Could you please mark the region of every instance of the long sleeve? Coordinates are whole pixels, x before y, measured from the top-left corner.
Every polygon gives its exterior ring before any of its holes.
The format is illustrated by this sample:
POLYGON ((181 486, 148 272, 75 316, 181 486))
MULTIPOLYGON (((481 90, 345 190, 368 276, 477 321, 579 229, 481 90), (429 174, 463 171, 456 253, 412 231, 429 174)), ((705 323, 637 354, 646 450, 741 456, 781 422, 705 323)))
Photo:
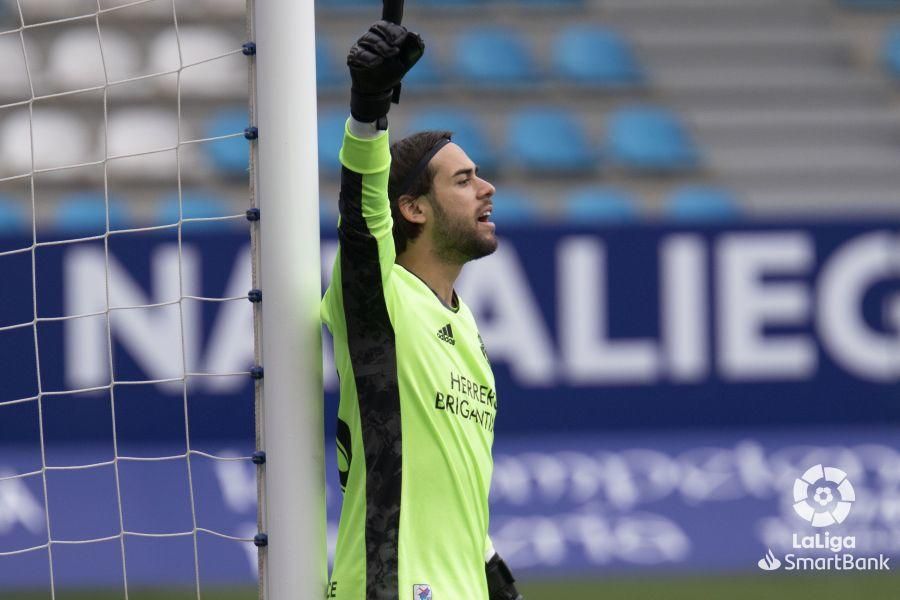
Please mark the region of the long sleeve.
POLYGON ((373 138, 365 139, 351 134, 348 120, 340 156, 342 165, 341 186, 339 205, 340 215, 339 236, 344 259, 376 263, 383 283, 390 273, 395 260, 395 253, 392 235, 392 222, 388 196, 388 180, 391 161, 388 132, 383 132, 373 138))
POLYGON ((379 132, 373 137, 355 136, 351 130, 351 118, 345 127, 343 144, 339 154, 342 167, 339 206, 340 216, 338 228, 339 251, 335 261, 331 286, 326 293, 322 313, 323 319, 331 328, 338 315, 348 310, 364 310, 374 302, 384 303, 382 299, 373 297, 382 293, 389 277, 396 257, 392 234, 393 225, 387 191, 391 159, 388 132, 379 132))

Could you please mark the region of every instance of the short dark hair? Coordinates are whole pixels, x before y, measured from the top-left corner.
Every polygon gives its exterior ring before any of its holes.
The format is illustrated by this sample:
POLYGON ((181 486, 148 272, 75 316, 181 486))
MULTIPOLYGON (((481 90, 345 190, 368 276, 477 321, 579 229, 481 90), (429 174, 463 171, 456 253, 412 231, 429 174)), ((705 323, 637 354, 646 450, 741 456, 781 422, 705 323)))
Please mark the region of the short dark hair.
POLYGON ((453 135, 451 131, 430 130, 415 133, 392 144, 390 149, 391 157, 391 166, 388 187, 388 193, 393 221, 393 235, 396 253, 400 254, 406 249, 408 242, 417 238, 423 230, 423 226, 406 220, 399 211, 398 199, 402 195, 409 195, 416 197, 429 194, 432 188, 435 173, 430 163, 405 191, 400 189, 406 179, 422 158, 442 139, 448 139, 453 135))

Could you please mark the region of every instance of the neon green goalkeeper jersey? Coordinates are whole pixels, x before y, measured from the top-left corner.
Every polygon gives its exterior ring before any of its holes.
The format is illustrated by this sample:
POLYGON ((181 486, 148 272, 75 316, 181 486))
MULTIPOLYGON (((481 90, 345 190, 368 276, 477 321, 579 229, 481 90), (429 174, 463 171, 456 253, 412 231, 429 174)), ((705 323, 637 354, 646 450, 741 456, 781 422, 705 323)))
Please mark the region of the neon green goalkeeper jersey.
POLYGON ((489 546, 488 531, 488 496, 493 464, 491 451, 497 402, 492 371, 471 311, 459 300, 448 308, 422 280, 395 262, 391 215, 387 193, 390 159, 387 131, 371 140, 356 138, 346 129, 340 159, 343 166, 340 195, 339 248, 330 285, 323 300, 321 314, 334 338, 335 359, 340 380, 337 444, 341 485, 344 492, 333 571, 326 596, 343 600, 488 600, 484 553, 489 546))

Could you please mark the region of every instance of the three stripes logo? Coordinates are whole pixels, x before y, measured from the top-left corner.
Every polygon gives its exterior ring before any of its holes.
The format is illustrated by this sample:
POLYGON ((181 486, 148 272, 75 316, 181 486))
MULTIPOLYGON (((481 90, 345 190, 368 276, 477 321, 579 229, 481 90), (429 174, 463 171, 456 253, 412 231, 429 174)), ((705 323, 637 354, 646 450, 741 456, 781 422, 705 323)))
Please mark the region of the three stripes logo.
POLYGON ((455 341, 452 330, 451 326, 449 323, 436 332, 439 339, 452 345, 455 345, 455 341))

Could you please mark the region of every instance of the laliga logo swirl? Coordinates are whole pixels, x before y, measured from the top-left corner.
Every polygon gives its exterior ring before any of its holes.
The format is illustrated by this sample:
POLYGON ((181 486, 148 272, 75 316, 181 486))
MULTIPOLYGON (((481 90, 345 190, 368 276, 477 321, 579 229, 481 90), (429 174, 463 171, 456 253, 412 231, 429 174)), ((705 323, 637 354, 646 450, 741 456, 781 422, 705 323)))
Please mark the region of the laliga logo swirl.
POLYGON ((824 467, 820 464, 808 469, 801 478, 796 479, 794 483, 794 509, 799 516, 811 523, 813 527, 825 527, 842 523, 848 515, 855 498, 855 492, 844 471, 831 467, 824 467))

